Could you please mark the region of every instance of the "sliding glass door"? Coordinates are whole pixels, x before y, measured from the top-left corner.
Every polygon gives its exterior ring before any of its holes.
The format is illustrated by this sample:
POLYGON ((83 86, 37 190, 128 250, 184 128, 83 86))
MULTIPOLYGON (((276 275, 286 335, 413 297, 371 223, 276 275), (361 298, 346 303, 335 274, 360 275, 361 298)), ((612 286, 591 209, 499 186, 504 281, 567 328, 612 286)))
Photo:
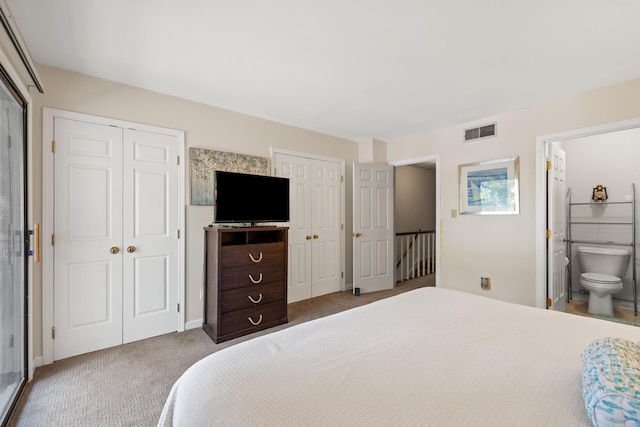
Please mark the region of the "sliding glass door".
POLYGON ((27 255, 26 203, 25 120, 25 103, 0 67, 0 409, 2 417, 0 422, 4 422, 25 380, 26 329, 25 320, 26 259, 27 255))

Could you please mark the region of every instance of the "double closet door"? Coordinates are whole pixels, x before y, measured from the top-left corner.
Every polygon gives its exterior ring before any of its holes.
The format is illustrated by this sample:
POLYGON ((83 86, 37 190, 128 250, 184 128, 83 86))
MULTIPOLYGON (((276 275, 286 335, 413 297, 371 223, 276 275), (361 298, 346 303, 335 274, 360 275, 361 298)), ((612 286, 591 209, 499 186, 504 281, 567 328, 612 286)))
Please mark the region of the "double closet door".
POLYGON ((179 143, 176 136, 63 118, 54 117, 55 150, 54 221, 53 247, 54 251, 54 323, 52 331, 55 360, 170 332, 177 331, 179 325, 178 304, 178 171, 177 162, 179 143))
POLYGON ((275 175, 290 178, 290 204, 288 280, 288 299, 289 303, 339 291, 342 279, 342 249, 341 245, 342 221, 342 187, 341 162, 309 158, 277 152, 274 156, 275 175))

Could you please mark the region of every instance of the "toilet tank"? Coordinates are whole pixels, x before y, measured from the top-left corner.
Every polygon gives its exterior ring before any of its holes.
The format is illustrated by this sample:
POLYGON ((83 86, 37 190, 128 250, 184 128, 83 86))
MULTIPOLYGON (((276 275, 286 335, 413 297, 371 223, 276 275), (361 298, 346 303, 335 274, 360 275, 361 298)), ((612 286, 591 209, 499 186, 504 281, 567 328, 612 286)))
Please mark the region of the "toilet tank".
POLYGON ((581 272, 589 272, 606 274, 618 277, 623 277, 626 272, 631 252, 627 249, 580 246, 577 250, 578 261, 581 272))

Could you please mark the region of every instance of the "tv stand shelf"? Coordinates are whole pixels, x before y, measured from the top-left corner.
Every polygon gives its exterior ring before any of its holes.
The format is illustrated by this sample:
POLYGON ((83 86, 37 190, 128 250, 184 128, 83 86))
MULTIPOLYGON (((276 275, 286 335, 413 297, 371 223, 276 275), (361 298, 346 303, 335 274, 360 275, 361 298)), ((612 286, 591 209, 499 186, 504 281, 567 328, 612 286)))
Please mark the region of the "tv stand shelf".
POLYGON ((287 288, 286 284, 287 270, 288 227, 259 227, 230 228, 205 227, 205 274, 204 317, 203 330, 217 343, 225 341, 285 323, 287 323, 287 288))
POLYGON ((278 242, 282 241, 282 228, 278 227, 240 227, 238 228, 224 228, 221 244, 222 246, 235 245, 243 245, 261 243, 278 242))

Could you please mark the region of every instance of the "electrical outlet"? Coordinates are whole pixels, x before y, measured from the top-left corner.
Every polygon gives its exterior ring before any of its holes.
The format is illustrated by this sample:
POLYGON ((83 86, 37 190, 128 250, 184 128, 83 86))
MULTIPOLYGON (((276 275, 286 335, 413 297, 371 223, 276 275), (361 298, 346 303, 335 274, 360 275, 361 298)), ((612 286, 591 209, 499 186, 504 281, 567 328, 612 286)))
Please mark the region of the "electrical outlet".
POLYGON ((491 282, 489 277, 481 277, 481 288, 486 290, 490 290, 491 288, 491 282))

